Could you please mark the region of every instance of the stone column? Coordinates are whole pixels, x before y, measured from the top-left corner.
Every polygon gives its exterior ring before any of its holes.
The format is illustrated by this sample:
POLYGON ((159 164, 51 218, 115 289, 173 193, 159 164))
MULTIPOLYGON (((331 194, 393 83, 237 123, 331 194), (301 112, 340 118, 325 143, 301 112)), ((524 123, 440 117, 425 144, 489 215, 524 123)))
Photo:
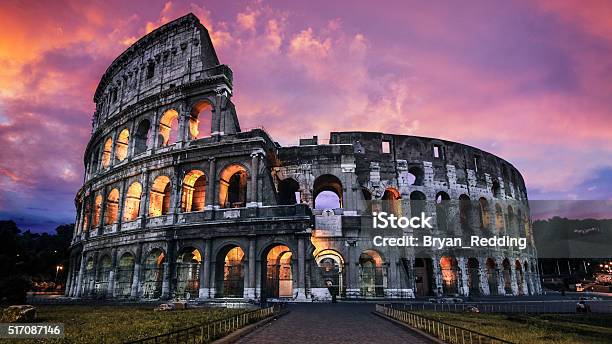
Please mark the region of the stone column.
POLYGON ((298 260, 297 293, 296 299, 301 299, 301 300, 306 298, 305 279, 306 272, 305 271, 305 241, 304 237, 299 236, 298 239, 298 253, 297 251, 298 260))
POLYGON ((247 207, 257 207, 257 192, 258 180, 259 158, 259 152, 253 152, 251 155, 251 182, 248 189, 248 194, 247 207))
POLYGON ((150 173, 151 172, 147 171, 143 173, 142 180, 142 187, 143 185, 141 199, 139 207, 139 215, 142 219, 142 223, 141 225, 143 229, 148 215, 147 211, 149 203, 150 192, 149 187, 150 182, 149 179, 150 173))
POLYGON ((131 285, 130 298, 135 299, 139 298, 139 290, 141 270, 142 256, 142 243, 139 243, 137 248, 135 260, 133 276, 133 280, 131 285))
POLYGON ((486 258, 478 258, 479 264, 479 270, 478 268, 479 273, 480 291, 482 295, 490 295, 491 293, 490 288, 489 290, 488 275, 488 268, 486 264, 486 258))
POLYGON ((469 275, 467 269, 466 258, 462 257, 457 258, 458 268, 458 276, 457 281, 458 285, 457 285, 460 295, 465 296, 469 296, 469 285, 468 281, 469 275))
POLYGON ((244 299, 255 299, 255 289, 256 255, 256 238, 252 236, 249 240, 248 255, 248 270, 246 275, 245 273, 245 278, 244 299))
POLYGON ((163 276, 161 298, 164 299, 169 299, 172 295, 172 290, 171 281, 173 277, 173 271, 174 264, 173 264, 175 257, 174 257, 176 241, 170 241, 168 245, 168 256, 164 263, 164 267, 163 276))
POLYGON ((86 296, 90 296, 94 295, 95 281, 96 283, 97 277, 98 257, 98 252, 94 252, 93 259, 93 263, 92 276, 90 276, 89 285, 88 295, 86 296))
POLYGON ((359 281, 358 277, 359 269, 359 265, 358 258, 355 257, 355 246, 357 246, 357 241, 353 239, 352 240, 348 240, 347 255, 345 262, 347 269, 347 286, 346 295, 348 298, 353 297, 357 297, 359 294, 359 281))
POLYGON ((217 185, 216 170, 216 162, 214 157, 209 157, 209 171, 206 182, 207 182, 206 186, 205 205, 205 210, 213 210, 217 204, 216 199, 216 189, 217 185))
POLYGON ((210 297, 210 277, 211 257, 211 253, 212 239, 206 239, 204 246, 204 257, 201 266, 200 276, 200 280, 199 299, 206 299, 210 297))
POLYGON ((100 235, 104 234, 104 229, 106 221, 105 217, 106 215, 106 210, 108 199, 107 201, 107 196, 108 192, 106 187, 105 186, 102 190, 102 200, 100 212, 100 217, 98 227, 98 235, 100 235))
POLYGON ((82 296, 83 286, 83 277, 85 268, 86 258, 85 252, 82 252, 81 257, 80 267, 78 273, 77 282, 77 286, 76 290, 74 294, 75 297, 80 297, 82 296))
POLYGON ((517 295, 519 294, 518 287, 517 279, 516 276, 517 272, 516 271, 515 265, 512 261, 510 264, 510 274, 511 284, 512 294, 516 296, 517 295))
POLYGON ((439 297, 443 295, 443 287, 442 274, 440 264, 440 257, 436 256, 432 256, 432 268, 434 277, 432 282, 434 282, 434 285, 432 287, 434 294, 435 295, 439 297))
POLYGON ((67 270, 67 274, 66 281, 64 288, 65 289, 64 296, 68 297, 69 295, 70 297, 70 290, 72 286, 72 279, 74 271, 74 265, 75 261, 74 257, 70 257, 70 258, 68 262, 69 266, 67 270))
POLYGON ((111 268, 109 272, 108 281, 107 298, 114 298, 115 294, 114 295, 115 287, 115 279, 117 264, 117 249, 115 248, 112 252, 112 261, 111 268))
MULTIPOLYGON (((506 295, 505 288, 505 282, 503 268, 501 268, 500 270, 499 265, 497 265, 496 270, 498 282, 498 295, 506 295)), ((502 262, 503 265, 503 259, 501 262, 502 262)))
POLYGON ((127 184, 126 179, 123 179, 121 183, 121 187, 119 201, 118 207, 119 207, 118 211, 117 226, 117 231, 121 231, 121 226, 123 222, 123 216, 125 205, 125 199, 127 191, 126 182, 127 184))

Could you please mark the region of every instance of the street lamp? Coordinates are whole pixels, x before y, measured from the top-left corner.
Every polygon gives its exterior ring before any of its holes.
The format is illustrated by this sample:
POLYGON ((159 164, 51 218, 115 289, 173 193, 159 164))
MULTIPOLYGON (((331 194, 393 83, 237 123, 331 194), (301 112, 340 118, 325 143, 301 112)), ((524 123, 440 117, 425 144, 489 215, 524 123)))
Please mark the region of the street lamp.
POLYGON ((57 282, 58 277, 59 273, 59 271, 63 270, 63 266, 61 265, 57 265, 56 268, 56 272, 55 281, 57 282))

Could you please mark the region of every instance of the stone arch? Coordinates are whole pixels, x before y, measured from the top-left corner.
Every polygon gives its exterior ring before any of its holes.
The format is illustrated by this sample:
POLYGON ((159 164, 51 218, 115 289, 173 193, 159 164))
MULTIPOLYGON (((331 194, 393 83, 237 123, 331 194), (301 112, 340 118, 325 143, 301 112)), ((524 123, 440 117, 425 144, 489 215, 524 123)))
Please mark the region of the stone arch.
POLYGON ((344 295, 346 291, 346 283, 344 270, 345 262, 344 257, 338 251, 331 249, 323 249, 315 255, 315 260, 319 269, 324 287, 326 287, 337 295, 344 295))
POLYGON ((501 190, 500 183, 496 180, 492 182, 492 187, 491 191, 493 195, 493 197, 498 198, 502 197, 501 196, 501 190))
POLYGON ((83 277, 83 294, 88 295, 93 292, 92 288, 94 285, 96 276, 94 274, 95 270, 95 266, 94 257, 90 256, 83 259, 86 259, 84 276, 83 277))
POLYGON ((483 197, 482 196, 479 200, 480 227, 482 230, 487 229, 489 228, 490 224, 489 205, 487 200, 483 197))
POLYGON ((232 244, 227 244, 219 249, 216 257, 215 278, 215 290, 216 297, 231 297, 242 298, 244 294, 245 258, 245 252, 240 246, 232 244))
POLYGON ((179 140, 179 124, 178 122, 179 118, 179 114, 177 110, 173 109, 167 109, 163 114, 160 119, 159 128, 159 137, 158 146, 167 146, 173 144, 179 140))
POLYGON ((362 297, 384 297, 387 286, 387 267, 381 254, 377 250, 369 249, 362 252, 359 257, 359 278, 360 292, 362 297))
POLYGON ((422 186, 424 183, 424 177, 425 177, 423 168, 420 166, 410 166, 408 170, 408 181, 409 185, 418 186, 422 186))
POLYGON ((314 180, 313 187, 313 208, 319 209, 330 208, 343 208, 343 188, 342 183, 339 178, 331 174, 324 174, 319 176, 314 180))
POLYGON ((504 284, 504 288, 506 295, 511 295, 513 294, 512 287, 511 264, 508 258, 505 258, 502 263, 503 272, 502 273, 504 284))
POLYGON ((97 297, 102 298, 106 297, 107 289, 108 291, 109 275, 110 271, 112 267, 112 259, 108 254, 104 254, 99 260, 98 265, 96 272, 95 293, 97 297))
POLYGON ((422 212, 425 212, 426 208, 426 198, 425 194, 419 191, 413 191, 410 195, 410 202, 411 216, 420 216, 422 212))
POLYGON ((496 229, 498 233, 503 233, 505 229, 504 217, 502 208, 500 204, 496 202, 495 209, 495 219, 496 229))
POLYGON ((148 119, 144 119, 139 122, 137 127, 136 132, 134 136, 134 154, 137 155, 143 153, 151 147, 151 137, 150 133, 151 129, 151 123, 148 119))
POLYGON ((170 211, 172 187, 171 181, 169 177, 164 175, 156 177, 154 181, 151 186, 150 198, 149 205, 149 216, 152 217, 164 215, 168 214, 170 211))
POLYGON ((175 290, 178 297, 189 299, 199 296, 200 280, 200 270, 202 262, 202 254, 199 249, 191 246, 184 247, 178 252, 176 262, 176 283, 175 290))
POLYGON ((515 259, 515 277, 517 284, 518 290, 518 294, 521 295, 525 295, 523 287, 525 282, 525 277, 521 262, 517 259, 516 261, 515 259))
POLYGON ((468 284, 469 295, 480 295, 480 268, 478 259, 474 257, 470 257, 467 261, 467 272, 468 276, 467 280, 468 284))
POLYGON ((461 194, 459 197, 459 214, 461 229, 464 231, 471 231, 471 212, 472 210, 470 197, 466 194, 461 194))
POLYGON ((102 157, 102 168, 106 168, 110 165, 112 153, 113 140, 112 137, 108 137, 105 141, 103 148, 102 157))
POLYGON ((142 297, 146 299, 156 299, 161 297, 164 272, 166 263, 166 253, 160 248, 155 247, 150 250, 144 257, 143 282, 142 297))
POLYGON ((441 191, 436 194, 436 216, 438 229, 441 231, 447 231, 451 228, 448 227, 448 213, 450 205, 450 197, 445 191, 441 191))
POLYGON ((124 205, 123 216, 123 221, 132 221, 137 219, 139 215, 140 209, 140 205, 142 193, 142 185, 138 182, 133 182, 128 188, 127 192, 125 196, 126 197, 124 205))
POLYGON ((279 204, 284 205, 292 205, 300 203, 300 196, 299 192, 300 188, 299 183, 294 179, 289 177, 282 180, 278 184, 278 188, 279 204))
POLYGON ((261 256, 262 268, 262 279, 261 288, 262 298, 288 298, 293 297, 293 254, 291 250, 288 246, 281 244, 271 244, 266 247, 261 256))
POLYGON ((189 139, 192 140, 210 136, 212 131, 212 116, 214 107, 209 100, 201 100, 194 104, 191 108, 189 120, 189 139))
POLYGON ((99 193, 95 196, 94 201, 94 211, 92 219, 92 228, 97 228, 100 224, 100 219, 102 211, 102 207, 103 199, 102 195, 99 193))
POLYGON ((444 295, 458 295, 458 282, 459 270, 458 263, 456 258, 451 256, 442 256, 440 260, 440 267, 442 275, 442 288, 444 295))
POLYGON ((190 170, 185 176, 183 180, 181 198, 181 211, 184 212, 200 211, 204 210, 205 205, 206 187, 206 175, 200 170, 190 170))
POLYGON ((245 207, 247 200, 247 188, 249 176, 247 168, 240 164, 234 163, 225 167, 220 174, 219 197, 219 203, 222 208, 239 207, 245 207))
POLYGON ((119 134, 115 146, 115 157, 118 162, 122 162, 126 159, 128 155, 128 151, 130 134, 128 129, 124 128, 119 134))
POLYGON ((123 253, 118 261, 117 275, 115 289, 115 295, 120 298, 128 298, 131 294, 131 287, 133 279, 134 269, 135 263, 135 259, 133 254, 129 252, 123 253))
POLYGON ((433 267, 433 262, 431 258, 415 258, 413 265, 415 282, 415 294, 418 296, 426 296, 433 295, 434 291, 434 285, 435 283, 433 267))
POLYGON ((110 225, 116 223, 118 219, 119 201, 119 190, 116 188, 114 188, 108 193, 106 201, 105 218, 105 225, 110 225))
POLYGON ((402 216, 401 198, 401 194, 397 189, 392 187, 388 187, 383 194, 382 199, 383 203, 381 209, 389 214, 393 214, 397 216, 402 216))
POLYGON ((486 262, 487 274, 487 280, 491 296, 492 295, 497 295, 498 293, 498 270, 496 261, 492 258, 487 258, 486 262))

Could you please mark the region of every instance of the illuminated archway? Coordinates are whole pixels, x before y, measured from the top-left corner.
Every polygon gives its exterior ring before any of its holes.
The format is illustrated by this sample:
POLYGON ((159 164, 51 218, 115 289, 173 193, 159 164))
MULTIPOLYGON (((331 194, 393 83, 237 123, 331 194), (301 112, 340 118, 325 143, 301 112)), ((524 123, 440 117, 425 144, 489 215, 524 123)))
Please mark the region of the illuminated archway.
POLYGON ((92 219, 92 228, 97 228, 100 224, 100 220, 102 209, 102 205, 103 199, 101 194, 97 194, 94 201, 94 213, 92 219))
POLYGON ((194 105, 190 113, 189 124, 189 130, 190 140, 198 139, 203 137, 210 136, 211 131, 212 127, 212 115, 213 107, 209 102, 205 101, 200 101, 194 105))
POLYGON ((179 133, 178 132, 178 121, 179 115, 177 111, 173 109, 165 111, 160 120, 159 131, 160 136, 159 141, 160 146, 165 146, 170 145, 174 143, 178 140, 179 133))
POLYGON ((183 180, 181 202, 181 208, 182 212, 200 211, 204 210, 205 204, 206 182, 206 178, 203 172, 199 170, 192 170, 187 174, 183 180))
POLYGON ((158 176, 154 181, 151 188, 149 208, 149 216, 153 217, 158 216, 164 215, 169 213, 171 201, 171 182, 169 177, 165 176, 158 176))
POLYGON ((292 262, 292 253, 288 247, 284 245, 276 245, 267 249, 267 254, 264 252, 266 259, 261 261, 266 263, 264 267, 265 274, 261 275, 264 277, 262 293, 263 296, 275 298, 279 297, 289 298, 293 296, 293 285, 292 262))
POLYGON ((320 252, 315 256, 315 260, 319 269, 321 275, 322 281, 324 285, 321 287, 326 287, 338 295, 343 296, 345 295, 346 287, 346 283, 344 273, 344 259, 341 254, 334 250, 327 249, 320 252))
POLYGON ((200 284, 200 268, 202 261, 201 254, 199 250, 192 247, 188 247, 183 249, 182 249, 177 258, 176 267, 176 276, 177 278, 176 293, 179 297, 189 298, 193 298, 198 296, 200 284))
POLYGON ((108 225, 116 223, 118 219, 119 199, 119 190, 115 188, 110 191, 108 195, 106 200, 105 219, 105 225, 108 225))
POLYGON ((393 188, 387 188, 384 193, 382 197, 382 210, 389 214, 393 214, 397 216, 402 216, 401 199, 401 194, 397 189, 393 188))
POLYGON ((133 182, 129 187, 126 194, 126 199, 124 204, 123 217, 123 221, 132 221, 138 218, 140 209, 140 205, 142 190, 142 185, 138 182, 133 182))
POLYGON ((144 275, 143 286, 143 298, 150 299, 155 299, 161 297, 164 270, 165 268, 165 253, 159 249, 154 249, 147 256, 145 262, 143 274, 144 275))
POLYGON ((360 270, 359 275, 360 288, 361 296, 366 297, 383 297, 385 290, 387 287, 387 270, 380 254, 373 250, 364 250, 359 257, 359 266, 360 270))
POLYGON ((249 177, 247 171, 243 166, 236 164, 232 164, 224 169, 220 175, 219 198, 219 204, 224 208, 239 207, 243 207, 246 205, 247 197, 247 183, 249 177))
POLYGON ((442 274, 443 290, 444 295, 454 295, 458 294, 458 264, 456 258, 447 256, 443 256, 440 260, 440 266, 442 274))
POLYGON ((113 141, 111 137, 108 137, 105 142, 103 147, 102 160, 102 166, 105 168, 109 166, 110 164, 112 152, 112 147, 113 141))
POLYGON ((242 249, 238 246, 230 245, 221 250, 217 256, 215 277, 216 281, 216 297, 229 297, 242 298, 244 294, 244 265, 245 255, 242 249))
POLYGON ((126 128, 121 131, 117 138, 116 144, 115 147, 115 156, 117 160, 117 161, 122 162, 121 161, 125 160, 128 154, 129 140, 129 130, 126 128))

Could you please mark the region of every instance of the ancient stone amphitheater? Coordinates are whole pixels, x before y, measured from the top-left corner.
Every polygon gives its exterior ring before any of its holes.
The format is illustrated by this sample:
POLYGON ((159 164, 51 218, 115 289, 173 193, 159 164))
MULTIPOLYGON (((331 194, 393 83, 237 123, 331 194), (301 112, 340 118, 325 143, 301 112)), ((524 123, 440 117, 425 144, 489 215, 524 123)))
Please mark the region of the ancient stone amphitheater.
POLYGON ((535 294, 541 291, 531 233, 526 188, 521 175, 509 162, 476 148, 439 139, 369 132, 332 132, 328 142, 319 143, 316 137, 300 140, 300 145, 282 147, 263 129, 241 130, 232 97, 232 70, 219 62, 207 30, 192 13, 166 24, 143 37, 113 61, 104 74, 94 95, 96 107, 91 138, 84 154, 85 172, 84 184, 75 198, 77 213, 66 296, 81 298, 135 299, 194 299, 237 298, 241 300, 284 298, 299 301, 327 300, 335 293, 341 298, 411 298, 420 296, 517 295, 535 294), (434 235, 455 237, 509 235, 527 238, 528 249, 496 248, 470 248, 376 247, 372 238, 382 232, 371 227, 372 211, 382 211, 408 216, 424 212, 434 217, 433 230, 387 230, 384 235, 434 235))

